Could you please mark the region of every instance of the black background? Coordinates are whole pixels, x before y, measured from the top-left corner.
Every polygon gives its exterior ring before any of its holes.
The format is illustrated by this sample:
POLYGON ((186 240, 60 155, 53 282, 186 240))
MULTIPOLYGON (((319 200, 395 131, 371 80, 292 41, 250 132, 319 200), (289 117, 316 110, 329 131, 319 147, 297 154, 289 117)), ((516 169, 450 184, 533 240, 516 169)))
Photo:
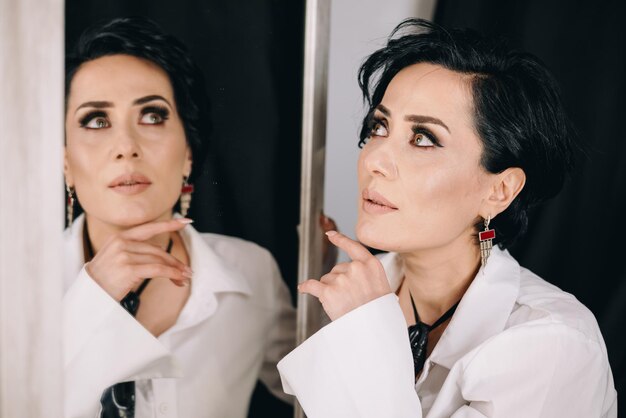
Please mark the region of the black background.
MULTIPOLYGON (((304 0, 197 1, 189 0, 183 2, 110 0, 105 3, 70 0, 66 1, 66 44, 71 46, 81 31, 92 23, 119 16, 144 15, 156 20, 166 31, 180 37, 204 70, 212 106, 212 152, 196 185, 190 213, 198 230, 238 236, 256 242, 270 250, 277 259, 284 277, 293 292, 297 279, 297 226, 299 215, 300 142, 304 0)), ((533 212, 528 234, 511 250, 520 263, 578 298, 594 312, 605 337, 618 393, 626 394, 626 338, 626 256, 622 259, 626 222, 622 215, 626 209, 626 137, 623 126, 626 115, 624 5, 618 1, 599 2, 555 0, 545 1, 535 0, 439 0, 434 21, 449 27, 469 27, 508 38, 512 44, 540 56, 559 80, 568 112, 577 130, 577 140, 588 148, 587 156, 577 168, 561 195, 533 212)), ((250 417, 291 417, 291 408, 272 398, 260 384, 253 398, 250 417)))

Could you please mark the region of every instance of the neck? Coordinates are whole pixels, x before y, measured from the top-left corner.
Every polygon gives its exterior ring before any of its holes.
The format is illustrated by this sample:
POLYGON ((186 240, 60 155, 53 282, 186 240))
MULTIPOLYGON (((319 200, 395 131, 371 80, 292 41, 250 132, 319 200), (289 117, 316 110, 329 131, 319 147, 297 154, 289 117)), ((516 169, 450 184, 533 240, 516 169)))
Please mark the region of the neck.
MULTIPOLYGON (((94 255, 101 249, 112 236, 118 234, 135 227, 139 225, 119 225, 110 223, 85 213, 85 220, 89 237, 92 247, 94 255)), ((155 235, 145 242, 153 244, 165 249, 167 247, 170 237, 170 232, 155 235)), ((168 220, 172 218, 172 212, 167 212, 150 222, 152 222, 168 220)))
POLYGON ((480 251, 478 246, 464 237, 444 247, 401 254, 404 265, 405 279, 402 287, 407 286, 413 298, 421 321, 428 324, 432 324, 452 306, 460 300, 475 276, 480 266, 480 251))

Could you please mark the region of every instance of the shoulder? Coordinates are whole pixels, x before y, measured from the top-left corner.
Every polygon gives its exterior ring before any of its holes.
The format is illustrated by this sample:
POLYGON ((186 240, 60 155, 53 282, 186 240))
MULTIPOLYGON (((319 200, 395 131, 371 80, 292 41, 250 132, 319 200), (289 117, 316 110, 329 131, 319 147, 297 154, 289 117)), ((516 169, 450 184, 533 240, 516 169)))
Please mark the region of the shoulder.
POLYGON ((591 311, 572 295, 549 283, 528 269, 520 267, 520 285, 519 292, 514 309, 506 326, 512 328, 527 325, 537 326, 542 325, 556 327, 560 329, 579 334, 589 340, 602 345, 603 341, 596 319, 591 311))
POLYGON ((213 252, 215 252, 225 263, 238 265, 245 261, 243 264, 248 265, 268 264, 273 262, 273 257, 269 251, 263 247, 255 243, 239 238, 225 235, 210 233, 199 233, 202 239, 213 252))
POLYGON ((265 301, 272 304, 279 287, 284 286, 278 265, 270 251, 255 243, 240 238, 212 233, 198 233, 212 255, 212 259, 219 260, 220 268, 227 272, 230 277, 244 281, 257 301, 265 301))

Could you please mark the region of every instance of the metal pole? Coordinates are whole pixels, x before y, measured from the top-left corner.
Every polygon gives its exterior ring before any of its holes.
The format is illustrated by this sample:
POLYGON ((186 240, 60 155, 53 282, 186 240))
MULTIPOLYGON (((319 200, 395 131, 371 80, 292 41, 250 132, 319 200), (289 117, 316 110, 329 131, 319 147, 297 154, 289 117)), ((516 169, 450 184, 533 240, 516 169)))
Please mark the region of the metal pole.
MULTIPOLYGON (((326 116, 330 14, 330 0, 308 0, 306 4, 304 62, 303 92, 302 133, 301 206, 300 227, 299 267, 298 278, 299 283, 311 278, 319 278, 322 271, 322 232, 319 225, 319 218, 323 208, 323 193, 325 157, 326 116)), ((317 300, 309 296, 298 295, 297 329, 297 344, 301 343, 320 328, 321 306, 317 300)), ((297 403, 294 418, 304 418, 304 413, 297 403)))

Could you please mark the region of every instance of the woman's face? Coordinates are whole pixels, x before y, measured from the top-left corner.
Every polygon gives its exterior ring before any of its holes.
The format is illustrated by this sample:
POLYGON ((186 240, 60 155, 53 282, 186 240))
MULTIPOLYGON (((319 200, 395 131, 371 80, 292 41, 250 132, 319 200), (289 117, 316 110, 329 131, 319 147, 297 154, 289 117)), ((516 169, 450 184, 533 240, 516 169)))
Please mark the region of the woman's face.
POLYGON ((454 243, 471 242, 474 224, 480 216, 487 217, 483 204, 491 193, 493 175, 484 170, 480 164, 482 145, 473 127, 471 91, 467 76, 428 63, 419 63, 403 69, 390 82, 381 103, 372 115, 370 139, 361 152, 358 165, 359 188, 361 193, 358 213, 357 236, 362 243, 375 248, 403 253, 443 247, 454 243))
POLYGON ((67 184, 75 187, 79 202, 89 217, 120 227, 126 227, 170 216, 171 210, 180 194, 183 177, 189 175, 191 168, 191 156, 180 117, 177 113, 172 86, 167 74, 159 67, 149 61, 126 55, 111 55, 86 62, 77 71, 72 81, 67 104, 66 127, 65 173, 67 184))

